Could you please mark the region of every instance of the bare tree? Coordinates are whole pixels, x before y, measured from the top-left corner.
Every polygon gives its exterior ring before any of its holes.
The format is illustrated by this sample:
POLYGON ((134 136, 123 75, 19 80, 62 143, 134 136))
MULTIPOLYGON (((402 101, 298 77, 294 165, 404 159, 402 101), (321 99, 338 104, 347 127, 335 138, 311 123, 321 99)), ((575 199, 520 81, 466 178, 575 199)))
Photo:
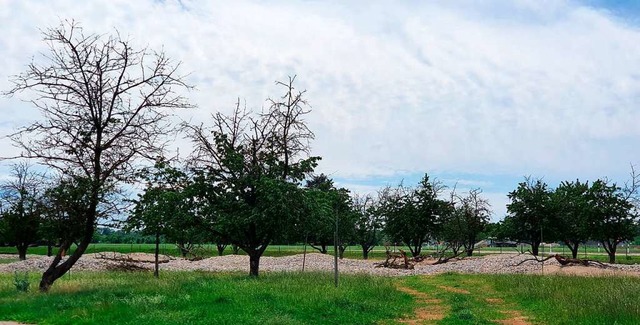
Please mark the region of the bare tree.
POLYGON ((129 41, 118 34, 110 35, 84 34, 81 27, 74 21, 64 21, 59 26, 43 31, 44 40, 49 46, 49 53, 44 55, 43 64, 32 62, 25 72, 12 78, 13 88, 5 94, 10 95, 29 90, 34 96, 30 101, 43 114, 43 119, 21 129, 10 137, 16 146, 22 149, 22 157, 35 159, 63 174, 86 178, 90 182, 83 237, 74 253, 62 263, 61 255, 70 243, 64 243, 53 262, 44 273, 40 285, 41 291, 47 291, 54 281, 66 273, 82 255, 91 241, 98 216, 96 212, 103 186, 110 182, 131 179, 134 160, 162 155, 165 137, 171 131, 167 109, 185 108, 191 106, 183 96, 176 92, 175 88, 189 88, 177 71, 179 64, 174 63, 162 53, 146 49, 134 50, 129 41))

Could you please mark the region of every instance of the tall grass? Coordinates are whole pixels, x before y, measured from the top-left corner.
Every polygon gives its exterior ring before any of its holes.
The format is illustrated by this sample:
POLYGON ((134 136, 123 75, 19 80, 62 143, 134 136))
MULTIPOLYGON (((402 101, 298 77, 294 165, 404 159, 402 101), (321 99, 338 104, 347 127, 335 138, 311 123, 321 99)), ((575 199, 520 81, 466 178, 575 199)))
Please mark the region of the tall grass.
POLYGON ((538 319, 550 324, 640 324, 640 278, 634 277, 587 277, 565 276, 513 275, 481 276, 488 281, 499 291, 533 314, 538 319))
MULTIPOLYGON (((161 279, 155 279, 148 273, 103 272, 99 273, 77 273, 66 276, 56 283, 49 294, 41 294, 34 288, 28 293, 18 293, 12 285, 10 276, 0 273, 0 320, 12 320, 33 323, 62 324, 87 324, 91 323, 114 324, 346 324, 372 324, 385 319, 393 319, 410 312, 412 307, 411 297, 395 290, 390 278, 363 276, 343 276, 340 288, 335 288, 330 274, 316 273, 268 273, 256 279, 242 274, 214 274, 199 272, 168 272, 161 274, 161 279)), ((37 285, 37 277, 30 282, 37 285)))

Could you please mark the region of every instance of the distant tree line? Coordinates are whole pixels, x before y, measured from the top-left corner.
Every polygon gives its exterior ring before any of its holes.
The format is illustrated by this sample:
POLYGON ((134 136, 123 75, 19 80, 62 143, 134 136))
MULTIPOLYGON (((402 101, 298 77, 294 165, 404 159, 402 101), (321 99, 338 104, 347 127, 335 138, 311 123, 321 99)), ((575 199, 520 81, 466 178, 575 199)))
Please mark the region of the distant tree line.
POLYGON ((638 192, 640 185, 640 179, 632 165, 630 179, 623 187, 605 179, 599 179, 593 182, 565 181, 553 190, 543 180, 527 178, 518 185, 517 189, 509 193, 510 202, 507 206, 508 214, 493 230, 493 235, 501 239, 507 238, 531 245, 532 255, 538 255, 541 242, 561 242, 569 248, 573 257, 577 257, 579 246, 588 241, 597 241, 608 254, 610 263, 614 263, 617 249, 621 243, 633 241, 639 234, 638 221, 638 192))

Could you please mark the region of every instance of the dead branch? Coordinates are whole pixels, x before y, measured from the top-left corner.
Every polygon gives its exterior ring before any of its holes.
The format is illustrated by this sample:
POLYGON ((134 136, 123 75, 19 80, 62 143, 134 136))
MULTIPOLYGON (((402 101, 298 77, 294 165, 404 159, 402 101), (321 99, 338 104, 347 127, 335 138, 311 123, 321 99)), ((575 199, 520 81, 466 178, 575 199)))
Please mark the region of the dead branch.
POLYGON ((414 263, 410 262, 405 252, 401 249, 398 251, 401 253, 392 253, 389 248, 389 246, 385 246, 386 250, 387 259, 383 262, 375 264, 375 267, 382 267, 398 269, 414 269, 414 263), (396 262, 399 257, 400 261, 396 262))
POLYGON ((582 265, 583 266, 595 266, 603 268, 611 268, 612 266, 602 263, 603 262, 588 259, 568 258, 563 257, 558 254, 554 254, 543 259, 540 259, 537 257, 526 259, 513 266, 519 266, 526 262, 531 261, 536 261, 542 263, 550 259, 555 258, 558 263, 562 266, 582 265))

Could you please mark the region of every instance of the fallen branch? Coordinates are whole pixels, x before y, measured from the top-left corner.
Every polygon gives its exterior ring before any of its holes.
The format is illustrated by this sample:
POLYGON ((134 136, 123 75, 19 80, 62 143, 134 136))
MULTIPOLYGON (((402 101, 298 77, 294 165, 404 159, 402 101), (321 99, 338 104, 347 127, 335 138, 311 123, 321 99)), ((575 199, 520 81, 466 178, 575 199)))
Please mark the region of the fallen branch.
POLYGON ((464 253, 464 251, 461 251, 452 256, 446 257, 444 255, 444 251, 440 256, 437 261, 432 264, 433 265, 443 264, 448 262, 452 259, 460 260, 461 259, 457 257, 464 253))
POLYGON ((557 254, 546 257, 543 259, 539 259, 536 255, 532 258, 526 259, 513 266, 519 266, 526 262, 531 261, 536 261, 542 263, 550 259, 555 258, 557 262, 563 266, 581 265, 584 266, 595 266, 603 268, 611 268, 612 266, 603 263, 599 261, 592 260, 586 259, 570 258, 566 258, 557 254))
POLYGON ((377 267, 382 267, 398 269, 414 269, 414 263, 410 262, 405 252, 401 249, 398 251, 401 253, 393 253, 390 251, 388 246, 385 246, 386 250, 387 259, 383 262, 374 264, 376 268, 377 267), (396 261, 399 257, 401 260, 397 262, 396 261))

